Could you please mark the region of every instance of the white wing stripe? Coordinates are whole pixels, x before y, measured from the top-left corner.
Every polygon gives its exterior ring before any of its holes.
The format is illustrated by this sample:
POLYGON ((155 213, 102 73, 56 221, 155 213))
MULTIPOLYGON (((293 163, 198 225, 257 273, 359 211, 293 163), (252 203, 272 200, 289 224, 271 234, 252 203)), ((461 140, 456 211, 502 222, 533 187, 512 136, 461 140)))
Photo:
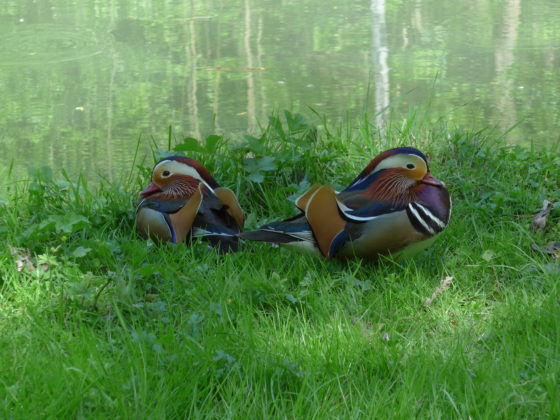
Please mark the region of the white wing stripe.
POLYGON ((337 204, 341 212, 349 219, 362 222, 363 221, 370 221, 382 215, 372 216, 356 216, 349 213, 350 212, 355 211, 354 209, 350 208, 343 203, 338 200, 337 199, 337 204))

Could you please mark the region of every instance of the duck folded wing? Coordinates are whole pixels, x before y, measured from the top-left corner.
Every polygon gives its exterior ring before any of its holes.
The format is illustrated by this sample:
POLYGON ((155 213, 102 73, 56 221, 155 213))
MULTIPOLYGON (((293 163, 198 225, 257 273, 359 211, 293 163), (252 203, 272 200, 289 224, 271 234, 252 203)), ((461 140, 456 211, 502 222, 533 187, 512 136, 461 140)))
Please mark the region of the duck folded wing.
POLYGON ((406 205, 393 203, 384 201, 375 201, 368 197, 363 195, 360 191, 351 191, 338 194, 337 199, 337 205, 344 218, 349 221, 356 222, 366 222, 374 219, 377 217, 391 213, 405 210, 406 205))
POLYGON ((336 237, 344 231, 347 222, 342 218, 337 204, 336 193, 332 187, 326 186, 320 186, 314 190, 312 194, 307 200, 305 208, 305 216, 313 232, 322 254, 326 257, 330 258, 334 256, 331 246, 336 237))
POLYGON ((244 225, 244 219, 243 212, 240 206, 236 196, 234 192, 228 188, 224 187, 219 187, 214 189, 215 194, 221 203, 225 206, 227 211, 230 215, 235 221, 239 229, 242 230, 244 225))

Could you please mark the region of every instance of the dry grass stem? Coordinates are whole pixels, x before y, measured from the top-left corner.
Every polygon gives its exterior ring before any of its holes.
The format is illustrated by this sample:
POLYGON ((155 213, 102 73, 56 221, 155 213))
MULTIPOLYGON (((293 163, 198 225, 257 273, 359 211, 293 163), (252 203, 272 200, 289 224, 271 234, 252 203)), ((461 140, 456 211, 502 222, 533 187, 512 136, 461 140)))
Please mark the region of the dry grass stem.
POLYGON ((452 276, 447 276, 446 278, 441 281, 439 286, 435 289, 431 296, 425 300, 424 304, 428 306, 432 304, 432 303, 436 298, 439 295, 448 290, 453 278, 452 276))
POLYGON ((17 248, 10 246, 9 248, 11 256, 15 257, 15 262, 18 272, 22 272, 24 269, 29 272, 35 271, 35 267, 31 261, 30 253, 29 249, 25 248, 17 248))
POLYGON ((545 199, 543 202, 543 207, 538 213, 534 215, 532 224, 533 228, 537 231, 542 230, 546 227, 548 217, 552 208, 552 203, 548 200, 545 199))

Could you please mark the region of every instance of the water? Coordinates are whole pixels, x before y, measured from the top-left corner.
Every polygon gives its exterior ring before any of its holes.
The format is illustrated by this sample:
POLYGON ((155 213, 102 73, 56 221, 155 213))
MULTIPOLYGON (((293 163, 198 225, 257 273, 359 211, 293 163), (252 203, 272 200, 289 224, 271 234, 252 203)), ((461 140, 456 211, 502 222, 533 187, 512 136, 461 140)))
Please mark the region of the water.
POLYGON ((431 103, 431 118, 471 128, 498 127, 504 130, 516 126, 506 137, 512 142, 544 149, 559 144, 560 108, 560 3, 556 0, 476 0, 470 1, 404 0, 189 0, 34 0, 1 0, 0 13, 0 174, 13 162, 16 175, 25 176, 25 166, 49 165, 56 171, 64 168, 71 176, 81 172, 114 178, 129 169, 139 135, 146 150, 153 140, 164 146, 170 125, 178 136, 202 137, 214 133, 237 134, 258 131, 271 112, 286 109, 312 116, 308 106, 334 121, 358 115, 365 109, 371 114, 389 107, 377 117, 377 124, 408 114, 413 108, 431 103))

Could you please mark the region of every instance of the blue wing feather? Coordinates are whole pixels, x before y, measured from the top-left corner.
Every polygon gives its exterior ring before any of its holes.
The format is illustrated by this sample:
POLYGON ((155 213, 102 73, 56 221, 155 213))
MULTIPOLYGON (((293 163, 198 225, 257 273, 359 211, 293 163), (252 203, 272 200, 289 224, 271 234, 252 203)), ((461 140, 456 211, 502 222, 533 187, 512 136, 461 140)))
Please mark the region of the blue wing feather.
POLYGON ((329 247, 329 251, 328 252, 329 258, 334 258, 341 247, 349 240, 349 236, 347 228, 345 228, 345 229, 336 235, 332 241, 329 247))
POLYGON ((348 192, 359 191, 367 189, 373 182, 375 182, 382 172, 377 172, 365 178, 361 178, 362 174, 361 174, 355 179, 352 182, 347 188, 342 191, 342 193, 348 192))

